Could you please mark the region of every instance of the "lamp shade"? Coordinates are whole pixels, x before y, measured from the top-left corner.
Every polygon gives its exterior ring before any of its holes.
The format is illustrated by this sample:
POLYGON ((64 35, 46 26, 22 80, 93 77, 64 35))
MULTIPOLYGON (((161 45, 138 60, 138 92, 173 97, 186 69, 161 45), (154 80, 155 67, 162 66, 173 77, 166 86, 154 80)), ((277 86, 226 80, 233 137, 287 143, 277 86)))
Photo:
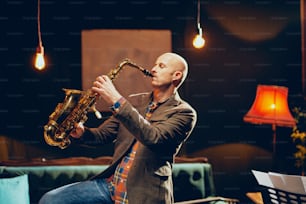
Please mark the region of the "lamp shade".
POLYGON ((270 85, 258 85, 255 100, 251 108, 243 118, 245 122, 256 124, 270 124, 280 126, 286 126, 291 127, 295 125, 296 123, 289 109, 287 100, 288 94, 288 88, 286 87, 270 85))

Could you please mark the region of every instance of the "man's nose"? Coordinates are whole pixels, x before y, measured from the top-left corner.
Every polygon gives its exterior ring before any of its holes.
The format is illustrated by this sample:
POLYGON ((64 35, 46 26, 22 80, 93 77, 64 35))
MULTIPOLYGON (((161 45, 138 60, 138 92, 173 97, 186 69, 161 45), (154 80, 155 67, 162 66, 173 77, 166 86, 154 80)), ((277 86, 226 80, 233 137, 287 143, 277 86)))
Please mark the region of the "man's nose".
POLYGON ((154 66, 151 68, 151 72, 156 72, 156 66, 154 66))

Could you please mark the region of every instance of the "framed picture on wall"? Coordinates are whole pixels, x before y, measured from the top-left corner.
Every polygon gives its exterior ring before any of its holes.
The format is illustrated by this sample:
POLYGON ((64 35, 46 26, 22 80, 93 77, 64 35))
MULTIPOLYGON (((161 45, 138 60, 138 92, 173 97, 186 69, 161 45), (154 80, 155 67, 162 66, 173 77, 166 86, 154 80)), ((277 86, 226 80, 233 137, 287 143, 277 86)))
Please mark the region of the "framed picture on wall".
MULTIPOLYGON (((123 60, 128 59, 140 67, 150 70, 154 65, 156 58, 161 54, 165 52, 170 52, 172 47, 171 40, 171 32, 168 30, 120 30, 99 29, 95 30, 82 30, 82 86, 83 90, 89 89, 97 76, 107 74, 117 67, 123 60)), ((151 90, 150 79, 137 69, 127 65, 122 69, 118 75, 113 81, 116 87, 121 94, 126 97, 131 94, 146 92, 151 90)), ((102 101, 96 104, 99 111, 109 111, 109 107, 106 107, 102 101)))

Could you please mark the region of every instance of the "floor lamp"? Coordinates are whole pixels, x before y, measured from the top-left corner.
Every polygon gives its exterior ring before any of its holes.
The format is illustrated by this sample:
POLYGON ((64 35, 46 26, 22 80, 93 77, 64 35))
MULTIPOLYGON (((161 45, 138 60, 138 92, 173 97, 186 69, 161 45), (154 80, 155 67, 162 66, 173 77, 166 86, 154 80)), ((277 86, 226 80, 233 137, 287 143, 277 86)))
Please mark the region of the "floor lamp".
POLYGON ((287 100, 288 96, 288 87, 269 85, 258 85, 255 99, 251 108, 244 117, 243 120, 246 122, 256 124, 271 124, 273 132, 273 154, 275 154, 276 148, 276 126, 292 127, 296 125, 296 122, 291 113, 289 109, 287 100))

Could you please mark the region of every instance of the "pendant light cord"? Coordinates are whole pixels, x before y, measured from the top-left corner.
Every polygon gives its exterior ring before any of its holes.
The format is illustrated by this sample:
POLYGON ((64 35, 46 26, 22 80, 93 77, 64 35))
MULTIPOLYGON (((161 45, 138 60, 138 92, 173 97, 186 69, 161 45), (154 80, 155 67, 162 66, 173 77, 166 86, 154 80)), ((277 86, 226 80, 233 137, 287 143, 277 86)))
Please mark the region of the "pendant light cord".
POLYGON ((39 47, 42 47, 41 31, 40 26, 40 0, 38 0, 37 9, 37 21, 38 35, 39 47))

